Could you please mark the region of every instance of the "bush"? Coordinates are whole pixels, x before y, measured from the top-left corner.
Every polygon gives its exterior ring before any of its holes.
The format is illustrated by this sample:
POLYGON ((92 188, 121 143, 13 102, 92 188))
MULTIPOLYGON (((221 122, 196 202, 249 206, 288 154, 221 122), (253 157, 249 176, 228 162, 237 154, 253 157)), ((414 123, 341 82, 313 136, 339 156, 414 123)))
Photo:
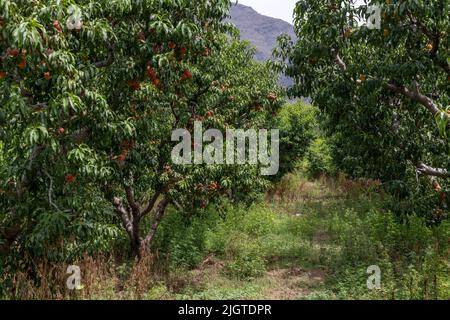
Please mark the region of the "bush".
POLYGON ((187 216, 175 210, 170 210, 161 225, 154 244, 153 248, 161 257, 166 259, 171 270, 187 270, 196 267, 207 255, 206 240, 207 232, 212 229, 219 219, 218 213, 210 212, 206 212, 197 216, 187 216))
POLYGON ((409 217, 404 222, 398 223, 393 213, 387 213, 377 210, 372 210, 364 214, 348 210, 344 215, 335 212, 329 221, 329 230, 335 242, 340 245, 340 253, 332 263, 330 268, 334 271, 328 282, 339 297, 347 299, 357 298, 398 299, 448 299, 449 291, 445 284, 448 279, 449 269, 443 257, 448 246, 443 243, 441 248, 441 240, 448 232, 448 226, 443 225, 439 228, 427 226, 425 219, 414 215, 409 217), (378 265, 382 271, 382 290, 371 292, 367 291, 365 284, 367 279, 366 268, 371 265, 378 265))
POLYGON ((277 177, 280 178, 285 174, 294 170, 296 166, 297 161, 304 157, 311 143, 317 134, 317 130, 318 124, 316 119, 318 111, 316 108, 303 102, 300 101, 295 103, 285 105, 279 113, 277 121, 278 128, 280 129, 280 170, 277 177))
POLYGON ((331 176, 335 174, 336 170, 333 163, 333 159, 330 146, 326 140, 322 138, 319 138, 313 141, 306 154, 306 166, 308 174, 313 178, 317 178, 323 175, 331 176))
POLYGON ((225 274, 233 278, 236 278, 242 280, 248 280, 262 276, 266 270, 265 262, 261 255, 253 253, 241 255, 230 261, 225 264, 225 274))

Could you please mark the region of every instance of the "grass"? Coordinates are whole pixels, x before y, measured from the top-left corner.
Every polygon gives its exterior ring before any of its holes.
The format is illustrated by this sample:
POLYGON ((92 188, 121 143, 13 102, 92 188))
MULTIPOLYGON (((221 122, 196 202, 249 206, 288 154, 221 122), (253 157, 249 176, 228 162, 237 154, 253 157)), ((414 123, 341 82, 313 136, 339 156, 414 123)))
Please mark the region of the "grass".
MULTIPOLYGON (((377 190, 376 181, 351 181, 341 177, 334 179, 323 178, 312 182, 298 175, 287 176, 267 194, 264 203, 250 208, 231 208, 225 218, 219 218, 214 212, 188 222, 172 211, 162 225, 158 241, 158 256, 149 257, 139 264, 86 257, 81 263, 84 289, 76 293, 66 291, 48 281, 38 284, 28 282, 25 275, 17 277, 23 298, 120 299, 306 299, 450 299, 449 224, 445 223, 437 227, 428 227, 422 219, 412 216, 402 223, 396 221, 394 215, 384 210, 387 196, 377 190), (367 290, 367 268, 371 265, 378 265, 382 271, 381 290, 367 290)), ((55 274, 60 284, 64 275, 55 271, 57 266, 49 270, 43 269, 42 275, 55 274)))
POLYGON ((249 209, 235 209, 205 234, 205 251, 208 255, 201 264, 192 270, 183 272, 183 277, 193 281, 186 281, 184 286, 168 297, 172 299, 450 299, 448 246, 449 224, 444 224, 438 227, 429 227, 419 218, 412 216, 403 223, 396 222, 394 215, 384 210, 387 196, 379 192, 376 181, 351 181, 344 178, 332 179, 323 178, 313 182, 296 175, 289 175, 267 195, 265 203, 249 209), (367 268, 371 265, 379 265, 382 271, 382 289, 372 291, 367 289, 367 268))

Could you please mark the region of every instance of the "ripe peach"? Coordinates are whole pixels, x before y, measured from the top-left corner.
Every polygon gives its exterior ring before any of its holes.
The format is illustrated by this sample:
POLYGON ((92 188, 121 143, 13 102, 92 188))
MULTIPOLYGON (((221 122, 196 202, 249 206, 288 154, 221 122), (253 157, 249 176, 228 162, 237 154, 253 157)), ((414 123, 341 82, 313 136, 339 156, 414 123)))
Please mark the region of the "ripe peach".
POLYGON ((71 183, 73 183, 75 181, 76 177, 74 175, 70 174, 67 174, 65 178, 66 182, 71 183))
POLYGON ((58 20, 54 20, 53 22, 53 26, 57 31, 58 33, 62 33, 62 29, 60 24, 58 20))
POLYGON ((25 59, 22 59, 18 64, 17 62, 17 66, 22 70, 26 68, 27 63, 25 59))

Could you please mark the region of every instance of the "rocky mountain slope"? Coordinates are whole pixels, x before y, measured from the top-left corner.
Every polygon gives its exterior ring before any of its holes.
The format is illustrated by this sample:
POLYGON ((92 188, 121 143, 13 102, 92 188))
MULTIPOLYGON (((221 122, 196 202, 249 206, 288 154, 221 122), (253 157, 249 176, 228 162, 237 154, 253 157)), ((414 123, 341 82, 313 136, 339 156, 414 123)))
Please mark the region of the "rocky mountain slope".
POLYGON ((289 34, 293 38, 295 38, 294 30, 292 25, 282 20, 269 17, 260 14, 250 7, 238 4, 232 6, 231 13, 231 20, 239 29, 241 34, 241 38, 249 41, 257 47, 256 60, 264 61, 270 58, 272 54, 272 50, 277 44, 277 39, 280 34, 285 33, 289 34))

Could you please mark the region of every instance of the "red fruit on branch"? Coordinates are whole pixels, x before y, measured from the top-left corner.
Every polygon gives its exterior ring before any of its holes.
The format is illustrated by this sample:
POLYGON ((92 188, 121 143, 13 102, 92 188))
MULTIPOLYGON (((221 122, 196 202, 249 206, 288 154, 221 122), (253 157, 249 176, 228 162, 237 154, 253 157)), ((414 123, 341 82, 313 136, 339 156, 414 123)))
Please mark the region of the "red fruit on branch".
POLYGON ((54 20, 53 22, 53 26, 57 31, 58 33, 62 33, 62 29, 60 24, 58 20, 54 20))
POLYGON ((25 59, 23 59, 18 63, 17 62, 17 66, 20 67, 18 68, 22 70, 26 68, 27 63, 25 59))
POLYGON ((219 186, 217 182, 213 182, 209 184, 208 189, 211 192, 217 191, 219 187, 219 186))
POLYGON ((209 118, 214 117, 214 112, 212 111, 208 111, 206 114, 207 117, 209 118))
POLYGON ((117 158, 118 161, 122 162, 126 160, 126 155, 124 154, 120 154, 117 158))
POLYGON ((159 79, 154 79, 153 81, 152 79, 152 83, 156 88, 160 87, 161 83, 159 79))
POLYGON ((277 96, 273 94, 269 94, 267 98, 272 102, 274 102, 278 100, 278 97, 277 96))
POLYGON ((200 207, 201 209, 205 209, 207 206, 207 205, 206 201, 202 200, 201 202, 200 200, 200 207))
POLYGON ((135 80, 129 80, 127 83, 130 88, 134 90, 139 90, 140 88, 140 83, 135 80))
POLYGON ((148 65, 146 69, 147 75, 151 80, 157 79, 156 78, 156 72, 151 65, 148 65))
POLYGON ((181 78, 182 81, 187 80, 192 78, 192 74, 189 70, 185 69, 183 72, 183 74, 181 78))
POLYGON ((182 47, 180 50, 179 54, 180 60, 184 58, 185 57, 187 53, 187 49, 186 47, 182 47))
POLYGON ((65 133, 65 129, 62 127, 57 130, 57 131, 59 135, 64 135, 65 133))
POLYGON ((65 179, 67 183, 73 183, 75 181, 76 177, 74 175, 70 174, 69 174, 67 175, 66 175, 65 179))
POLYGON ((19 55, 20 51, 17 49, 8 48, 7 51, 7 55, 10 57, 15 57, 19 55))
POLYGON ((175 43, 172 41, 171 40, 168 44, 168 47, 172 50, 176 48, 176 43, 175 43))

